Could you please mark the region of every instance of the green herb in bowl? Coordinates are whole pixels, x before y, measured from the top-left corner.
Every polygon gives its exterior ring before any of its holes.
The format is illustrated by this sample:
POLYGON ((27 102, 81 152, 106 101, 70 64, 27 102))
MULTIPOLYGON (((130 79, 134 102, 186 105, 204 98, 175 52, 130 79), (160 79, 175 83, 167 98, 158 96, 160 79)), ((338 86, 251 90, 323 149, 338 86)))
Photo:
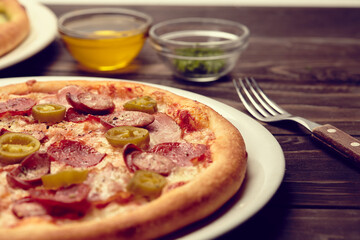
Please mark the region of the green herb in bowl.
MULTIPOLYGON (((183 74, 217 74, 223 70, 225 66, 225 60, 222 59, 210 60, 175 59, 174 61, 174 65, 177 71, 183 74)), ((219 49, 209 48, 185 48, 181 49, 177 49, 176 54, 181 56, 196 57, 209 57, 222 55, 223 51, 219 49)))

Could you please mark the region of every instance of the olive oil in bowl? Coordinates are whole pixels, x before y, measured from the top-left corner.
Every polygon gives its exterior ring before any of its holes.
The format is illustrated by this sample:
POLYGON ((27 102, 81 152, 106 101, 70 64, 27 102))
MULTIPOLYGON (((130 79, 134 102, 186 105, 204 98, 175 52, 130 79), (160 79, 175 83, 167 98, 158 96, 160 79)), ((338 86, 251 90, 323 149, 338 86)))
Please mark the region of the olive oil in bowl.
POLYGON ((124 9, 100 9, 90 10, 92 9, 73 12, 65 15, 59 19, 59 31, 62 39, 72 56, 82 65, 89 68, 101 71, 110 71, 126 67, 140 52, 146 39, 148 29, 151 22, 151 18, 144 14, 130 10, 124 9))

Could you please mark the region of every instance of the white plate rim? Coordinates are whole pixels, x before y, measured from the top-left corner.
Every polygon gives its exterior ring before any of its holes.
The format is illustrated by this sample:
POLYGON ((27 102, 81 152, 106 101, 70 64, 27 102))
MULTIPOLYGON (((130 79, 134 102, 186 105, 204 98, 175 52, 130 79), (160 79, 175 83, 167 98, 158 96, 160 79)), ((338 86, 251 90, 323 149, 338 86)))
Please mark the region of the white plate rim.
POLYGON ((66 76, 32 76, 28 77, 5 78, 0 80, 0 86, 24 82, 28 80, 46 81, 79 80, 124 81, 141 83, 161 88, 182 96, 198 101, 210 106, 234 124, 242 134, 247 148, 248 156, 248 165, 247 174, 243 185, 239 191, 229 202, 230 202, 226 209, 220 209, 215 218, 198 225, 194 227, 190 226, 172 234, 171 239, 175 236, 178 239, 186 240, 203 239, 213 239, 222 235, 234 229, 252 217, 266 205, 277 191, 283 179, 285 172, 285 160, 283 152, 279 144, 272 134, 264 127, 252 118, 230 106, 205 96, 176 88, 161 85, 122 79, 94 77, 66 76))
POLYGON ((55 14, 49 9, 43 5, 35 1, 31 0, 20 0, 21 4, 25 7, 29 17, 30 23, 30 32, 28 37, 18 46, 10 52, 0 58, 0 70, 9 67, 18 63, 34 55, 43 49, 47 46, 54 40, 57 35, 57 18, 55 14))

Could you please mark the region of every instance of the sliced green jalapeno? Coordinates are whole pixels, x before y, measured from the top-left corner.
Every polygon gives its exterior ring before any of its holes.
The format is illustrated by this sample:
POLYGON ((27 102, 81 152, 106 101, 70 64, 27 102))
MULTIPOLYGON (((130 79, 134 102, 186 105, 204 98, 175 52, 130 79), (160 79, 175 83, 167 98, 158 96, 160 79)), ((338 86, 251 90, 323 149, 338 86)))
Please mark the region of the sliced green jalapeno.
POLYGON ((52 174, 48 174, 41 177, 43 184, 46 189, 57 189, 61 187, 65 187, 69 186, 73 184, 78 184, 84 182, 87 178, 88 174, 88 170, 86 169, 82 170, 72 169, 68 169, 52 174))
POLYGON ((157 111, 157 101, 148 96, 143 96, 145 97, 140 97, 129 101, 127 102, 123 105, 126 110, 135 111, 139 111, 149 113, 151 114, 157 111))
POLYGON ((118 127, 115 127, 108 130, 105 134, 105 136, 108 141, 112 146, 117 147, 121 147, 126 145, 127 144, 131 143, 136 145, 140 147, 147 145, 150 141, 149 134, 148 130, 141 128, 129 126, 122 126, 118 127))
POLYGON ((39 105, 35 105, 32 109, 32 114, 35 120, 39 122, 43 122, 54 123, 62 121, 64 118, 66 110, 66 107, 61 105, 55 104, 37 104, 39 105))
POLYGON ((149 171, 141 170, 137 170, 139 171, 136 171, 133 177, 130 181, 127 186, 127 188, 130 192, 143 196, 152 198, 156 197, 160 195, 163 188, 166 184, 166 178, 159 174, 149 171))
POLYGON ((32 136, 27 134, 17 133, 4 133, 0 138, 0 160, 2 163, 9 164, 17 163, 24 159, 27 156, 37 151, 40 147, 40 143, 37 139, 32 136))

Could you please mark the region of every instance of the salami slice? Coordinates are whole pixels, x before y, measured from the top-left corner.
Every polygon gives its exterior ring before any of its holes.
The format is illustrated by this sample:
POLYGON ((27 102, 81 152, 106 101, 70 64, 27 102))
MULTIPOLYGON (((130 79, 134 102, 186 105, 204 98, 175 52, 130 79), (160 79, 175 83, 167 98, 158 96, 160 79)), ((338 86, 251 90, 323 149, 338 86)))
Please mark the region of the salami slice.
POLYGON ((30 198, 35 201, 39 203, 47 209, 51 215, 66 215, 69 211, 70 213, 69 217, 80 217, 84 213, 85 213, 90 206, 90 204, 87 200, 87 197, 90 190, 89 186, 85 184, 76 184, 69 187, 56 190, 38 189, 29 189, 30 198))
POLYGON ((132 144, 128 144, 124 150, 124 158, 127 166, 129 170, 133 172, 137 170, 145 170, 157 173, 163 175, 168 175, 171 171, 176 165, 172 160, 162 155, 154 153, 145 152, 140 149, 132 144))
POLYGON ((158 144, 166 142, 176 142, 180 140, 182 132, 179 126, 172 118, 167 115, 163 113, 157 113, 153 114, 154 118, 154 122, 147 126, 146 128, 149 132, 150 138, 150 145, 153 146, 157 144, 158 144))
POLYGON ((10 113, 12 115, 28 115, 31 113, 32 107, 37 103, 32 99, 23 97, 19 97, 19 98, 10 99, 5 102, 1 103, 0 104, 0 116, 6 113, 10 113))
POLYGON ((141 153, 142 151, 139 147, 134 144, 128 144, 124 147, 123 154, 123 158, 127 167, 130 171, 130 172, 134 172, 139 169, 134 165, 132 160, 134 154, 141 153))
POLYGON ((0 105, 0 116, 8 112, 7 102, 1 102, 0 105))
POLYGON ((132 155, 132 159, 133 165, 137 167, 138 169, 145 170, 158 173, 159 174, 164 175, 168 175, 175 166, 174 162, 168 158, 162 155, 154 153, 143 152, 139 152, 132 155))
POLYGON ((0 136, 6 133, 10 132, 12 132, 4 128, 1 128, 0 131, 0 136))
POLYGON ((64 105, 68 104, 67 98, 66 97, 67 93, 69 93, 73 95, 76 95, 84 92, 84 89, 78 86, 74 85, 69 85, 59 90, 56 95, 57 101, 57 103, 64 105))
POLYGON ((165 143, 159 144, 153 147, 150 152, 159 154, 171 159, 176 165, 181 166, 186 166, 193 165, 193 161, 196 159, 201 161, 206 159, 211 162, 210 155, 210 151, 206 145, 198 144, 194 144, 183 142, 185 143, 175 142, 171 143, 165 143))
POLYGON ((96 116, 84 113, 79 112, 77 111, 73 108, 69 108, 66 113, 65 116, 65 120, 71 122, 77 123, 86 121, 90 120, 94 120, 99 121, 101 120, 96 116))
POLYGON ((69 93, 66 94, 66 98, 70 105, 71 105, 77 110, 81 112, 97 115, 103 115, 108 114, 114 111, 115 107, 115 105, 110 97, 106 95, 101 95, 88 92, 84 92, 76 95, 69 93))
POLYGON ((30 196, 33 199, 46 205, 56 205, 71 206, 72 204, 76 204, 82 202, 86 199, 90 189, 87 184, 76 184, 69 187, 56 190, 38 189, 33 189, 29 190, 30 196))
POLYGON ((47 211, 45 207, 44 207, 39 203, 30 198, 26 197, 28 198, 23 198, 18 200, 14 202, 13 206, 12 211, 16 217, 21 218, 47 215, 47 211))
POLYGON ((41 179, 42 176, 50 172, 50 161, 49 157, 47 153, 42 153, 36 152, 31 155, 25 158, 18 167, 13 170, 7 174, 7 182, 11 187, 16 188, 28 189, 42 184, 41 179))
POLYGON ((78 86, 74 85, 69 85, 67 86, 66 86, 61 89, 59 89, 57 93, 49 95, 39 100, 39 104, 54 103, 66 106, 67 107, 71 106, 70 105, 67 100, 66 97, 66 95, 68 92, 72 94, 78 94, 84 92, 84 89, 78 86))
POLYGON ((93 166, 97 164, 102 161, 102 159, 107 155, 97 151, 93 148, 80 142, 71 140, 62 140, 59 142, 57 142, 50 145, 47 151, 51 159, 55 161, 63 162, 71 166, 76 167, 88 167, 93 166))
POLYGON ((140 127, 144 127, 152 123, 155 119, 153 115, 147 113, 136 111, 118 111, 120 112, 115 112, 111 114, 101 117, 101 123, 106 127, 112 127, 127 126, 140 127))

